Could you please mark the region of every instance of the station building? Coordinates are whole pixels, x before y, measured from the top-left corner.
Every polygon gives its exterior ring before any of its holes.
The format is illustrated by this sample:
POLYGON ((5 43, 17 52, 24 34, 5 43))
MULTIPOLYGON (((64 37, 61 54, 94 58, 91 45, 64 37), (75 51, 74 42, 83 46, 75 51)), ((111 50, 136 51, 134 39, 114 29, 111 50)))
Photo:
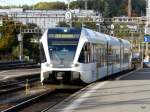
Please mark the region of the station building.
MULTIPOLYGON (((0 9, 0 15, 5 16, 7 16, 11 18, 16 21, 22 22, 24 24, 32 23, 36 24, 39 28, 44 29, 55 27, 57 26, 60 21, 65 21, 65 16, 66 10, 26 10, 22 8, 11 8, 9 9, 0 9)), ((82 18, 89 17, 93 19, 95 21, 97 21, 95 20, 101 17, 98 13, 93 10, 85 10, 75 9, 70 11, 72 12, 72 13, 74 17, 82 18)))

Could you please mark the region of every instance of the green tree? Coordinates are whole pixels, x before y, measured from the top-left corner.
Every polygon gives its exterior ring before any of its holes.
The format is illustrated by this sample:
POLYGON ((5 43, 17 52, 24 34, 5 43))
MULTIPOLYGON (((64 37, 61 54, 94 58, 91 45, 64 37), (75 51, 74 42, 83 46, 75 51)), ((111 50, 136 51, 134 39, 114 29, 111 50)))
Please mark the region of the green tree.
POLYGON ((10 21, 6 22, 8 23, 4 23, 2 27, 0 27, 0 31, 2 35, 0 41, 0 50, 1 52, 8 51, 11 49, 11 46, 15 40, 15 34, 14 23, 10 21))
MULTIPOLYGON (((88 9, 94 9, 94 10, 99 12, 105 17, 123 16, 127 16, 128 9, 127 11, 128 4, 128 0, 88 0, 88 9)), ((140 16, 144 14, 145 14, 146 10, 145 11, 146 7, 146 1, 144 0, 132 0, 132 6, 133 12, 132 12, 133 14, 131 15, 136 16, 140 16)), ((74 2, 73 1, 71 6, 74 8, 74 7, 77 8, 84 9, 85 5, 84 7, 84 3, 83 0, 78 0, 74 2)))
MULTIPOLYGON (((0 59, 2 60, 7 59, 5 60, 19 59, 19 43, 17 37, 17 36, 20 32, 20 28, 24 29, 25 28, 34 28, 38 26, 34 24, 29 24, 25 26, 19 23, 14 22, 14 21, 7 18, 5 18, 5 23, 4 21, 3 26, 0 27, 0 31, 2 36, 1 35, 0 42, 0 59)), ((28 56, 33 59, 38 60, 39 60, 39 54, 38 43, 31 43, 31 39, 34 38, 39 38, 40 35, 38 34, 24 34, 23 37, 23 43, 24 47, 23 52, 24 50, 24 56, 28 56)))
POLYGON ((115 25, 114 23, 114 28, 115 36, 119 37, 120 38, 128 39, 129 38, 126 38, 130 36, 130 32, 128 31, 130 31, 128 27, 127 28, 127 24, 123 23, 116 23, 115 25))

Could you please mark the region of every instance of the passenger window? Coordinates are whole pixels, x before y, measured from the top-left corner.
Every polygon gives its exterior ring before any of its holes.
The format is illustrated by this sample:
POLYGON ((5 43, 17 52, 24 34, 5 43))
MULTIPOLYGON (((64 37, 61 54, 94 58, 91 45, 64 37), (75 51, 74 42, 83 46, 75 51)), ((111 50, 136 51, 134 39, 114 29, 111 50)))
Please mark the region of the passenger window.
POLYGON ((128 63, 130 58, 130 55, 129 50, 124 50, 124 63, 128 63))
POLYGON ((43 46, 44 45, 40 44, 40 62, 42 63, 46 62, 46 58, 43 46))
POLYGON ((82 50, 79 57, 79 62, 82 63, 91 63, 92 61, 92 56, 91 47, 92 47, 90 43, 86 43, 82 49, 82 50))

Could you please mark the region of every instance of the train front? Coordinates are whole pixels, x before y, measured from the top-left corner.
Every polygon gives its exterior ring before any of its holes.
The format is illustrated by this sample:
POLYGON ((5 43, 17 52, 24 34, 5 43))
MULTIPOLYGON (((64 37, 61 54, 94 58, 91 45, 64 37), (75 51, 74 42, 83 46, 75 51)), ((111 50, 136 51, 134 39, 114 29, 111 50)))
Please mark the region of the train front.
POLYGON ((79 77, 77 73, 76 72, 72 72, 73 70, 73 62, 76 52, 80 36, 81 32, 81 29, 71 28, 51 28, 53 29, 48 29, 43 35, 41 39, 41 40, 43 47, 46 60, 45 62, 41 64, 41 82, 45 81, 49 81, 56 82, 61 80, 65 82, 66 81, 70 81, 79 77))

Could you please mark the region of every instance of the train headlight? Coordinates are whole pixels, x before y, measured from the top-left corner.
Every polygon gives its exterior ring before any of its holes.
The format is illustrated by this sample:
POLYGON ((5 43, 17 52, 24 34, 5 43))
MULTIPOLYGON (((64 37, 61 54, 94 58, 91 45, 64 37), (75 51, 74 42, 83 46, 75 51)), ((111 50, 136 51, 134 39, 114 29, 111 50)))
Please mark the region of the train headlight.
POLYGON ((51 64, 49 64, 49 67, 53 67, 53 65, 51 64))
POLYGON ((54 65, 47 63, 46 66, 48 67, 52 67, 54 65))
POLYGON ((71 67, 78 67, 80 65, 76 64, 72 64, 71 67))

